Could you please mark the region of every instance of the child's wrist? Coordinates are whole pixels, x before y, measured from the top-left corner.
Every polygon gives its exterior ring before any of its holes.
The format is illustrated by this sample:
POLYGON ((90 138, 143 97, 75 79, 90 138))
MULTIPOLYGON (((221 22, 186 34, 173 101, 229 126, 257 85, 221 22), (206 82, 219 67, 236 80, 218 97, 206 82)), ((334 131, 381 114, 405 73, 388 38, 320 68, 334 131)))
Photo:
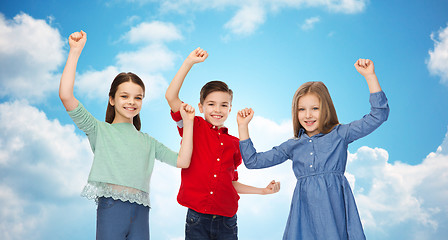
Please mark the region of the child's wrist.
POLYGON ((82 49, 78 49, 70 48, 69 55, 76 56, 80 57, 79 56, 81 55, 82 51, 82 49))
POLYGON ((192 66, 196 63, 191 59, 189 58, 186 58, 184 62, 184 64, 192 66))
POLYGON ((366 80, 373 79, 371 78, 376 78, 376 75, 374 71, 373 73, 365 74, 364 76, 366 80))

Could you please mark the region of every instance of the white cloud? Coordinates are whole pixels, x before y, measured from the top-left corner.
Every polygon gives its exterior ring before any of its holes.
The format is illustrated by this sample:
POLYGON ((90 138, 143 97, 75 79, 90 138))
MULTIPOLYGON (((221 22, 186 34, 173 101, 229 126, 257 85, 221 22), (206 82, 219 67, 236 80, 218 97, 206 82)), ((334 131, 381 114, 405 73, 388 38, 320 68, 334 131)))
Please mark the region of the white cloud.
POLYGON ((434 49, 429 51, 429 59, 427 62, 428 68, 431 74, 436 75, 441 77, 441 82, 448 86, 448 25, 445 29, 440 29, 437 34, 433 33, 431 34, 431 38, 434 42, 434 49))
POLYGON ((15 98, 37 101, 45 98, 48 92, 56 90, 58 86, 57 82, 60 78, 54 73, 64 60, 63 53, 63 42, 58 30, 49 25, 45 20, 36 19, 24 13, 18 14, 12 19, 6 19, 0 12, 0 96, 7 96, 15 98))
POLYGON ((266 16, 265 10, 258 1, 250 1, 250 4, 244 5, 240 8, 232 19, 227 22, 224 26, 225 28, 230 30, 233 34, 240 35, 244 35, 242 36, 253 34, 258 27, 265 22, 265 14, 266 16))
POLYGON ((3 239, 23 239, 29 229, 35 229, 37 222, 37 218, 33 218, 27 217, 23 210, 26 206, 26 203, 18 196, 14 190, 7 186, 2 184, 0 187, 0 201, 2 202, 2 206, 0 208, 0 215, 2 220, 0 220, 0 237, 3 239))
POLYGON ((310 30, 314 28, 314 25, 320 21, 320 18, 318 17, 314 17, 306 19, 304 23, 301 25, 301 29, 307 31, 305 30, 310 30))
POLYGON ((108 94, 112 81, 115 77, 120 71, 114 66, 109 66, 101 71, 93 70, 89 70, 80 74, 76 77, 75 88, 83 95, 91 99, 100 99, 104 100, 107 105, 108 94))
POLYGON ((139 72, 156 73, 166 70, 168 70, 174 67, 174 62, 177 56, 163 44, 152 44, 142 48, 138 51, 132 52, 124 52, 117 55, 117 64, 118 68, 123 69, 128 69, 131 71, 139 72))
POLYGON ((146 92, 146 100, 160 97, 168 85, 167 80, 163 77, 162 72, 173 68, 174 63, 178 56, 168 48, 166 47, 165 42, 183 39, 180 32, 172 23, 154 22, 144 22, 133 28, 128 32, 124 34, 122 38, 130 43, 140 43, 144 44, 135 51, 121 52, 116 55, 116 63, 101 70, 89 70, 80 74, 75 85, 79 92, 89 98, 102 99, 107 99, 110 86, 112 81, 119 72, 132 72, 136 74, 145 82, 146 92))
POLYGON ((0 134, 2 141, 0 147, 2 159, 0 159, 0 168, 8 174, 2 174, 3 182, 10 182, 14 184, 20 184, 22 176, 19 175, 39 178, 40 183, 33 187, 36 190, 47 192, 53 196, 60 198, 73 196, 78 194, 86 178, 86 172, 93 157, 86 139, 78 137, 74 132, 74 125, 69 125, 63 126, 56 120, 49 120, 44 113, 22 101, 16 101, 14 102, 7 102, 0 104, 0 134), (12 149, 8 139, 14 139, 12 149), (5 160, 3 156, 7 157, 5 160))
POLYGON ((392 164, 388 162, 388 155, 385 150, 376 148, 362 147, 355 153, 350 155, 347 171, 356 178, 356 185, 354 190, 359 209, 366 231, 384 234, 380 239, 392 239, 387 237, 393 229, 408 227, 403 239, 408 239, 422 231, 431 239, 437 238, 447 233, 448 229, 442 225, 447 221, 448 205, 448 191, 446 187, 448 183, 448 155, 441 149, 447 146, 448 136, 436 152, 430 153, 419 165, 410 165, 398 162, 392 164))
POLYGON ((157 21, 151 22, 145 22, 141 23, 135 27, 132 27, 130 31, 124 37, 131 43, 152 43, 167 42, 175 40, 180 40, 183 38, 180 32, 174 24, 157 21))
MULTIPOLYGON (((322 0, 320 1, 319 1, 322 5, 327 7, 330 11, 339 12, 349 14, 358 13, 364 11, 365 7, 366 9, 366 4, 370 1, 366 0, 351 0, 331 1, 322 0)), ((316 1, 311 1, 314 2, 316 1)))
POLYGON ((78 136, 74 133, 74 125, 63 126, 56 120, 49 120, 44 113, 22 101, 0 103, 0 198, 2 203, 0 207, 0 239, 20 239, 33 238, 39 235, 41 228, 53 223, 47 221, 50 215, 72 212, 63 205, 74 199, 80 199, 79 194, 86 181, 89 168, 93 157, 86 139, 78 136))
POLYGON ((362 12, 365 10, 366 6, 369 1, 367 0, 336 0, 332 1, 324 0, 280 0, 276 1, 271 1, 272 8, 277 10, 281 8, 297 8, 312 7, 323 8, 327 9, 332 12, 348 14, 352 14, 362 12))
MULTIPOLYGON (((227 41, 232 35, 241 36, 247 36, 253 34, 266 20, 268 13, 277 13, 284 9, 316 8, 323 8, 331 12, 347 14, 353 14, 363 12, 369 0, 336 0, 332 1, 324 0, 278 0, 274 1, 268 0, 247 0, 245 1, 231 0, 160 0, 160 12, 165 13, 176 12, 182 14, 190 14, 197 11, 215 10, 219 11, 227 9, 236 9, 235 14, 224 24, 224 28, 229 30, 230 34, 222 38, 227 41)), ((146 4, 155 1, 151 0, 127 0, 133 2, 138 2, 142 4, 146 4)))

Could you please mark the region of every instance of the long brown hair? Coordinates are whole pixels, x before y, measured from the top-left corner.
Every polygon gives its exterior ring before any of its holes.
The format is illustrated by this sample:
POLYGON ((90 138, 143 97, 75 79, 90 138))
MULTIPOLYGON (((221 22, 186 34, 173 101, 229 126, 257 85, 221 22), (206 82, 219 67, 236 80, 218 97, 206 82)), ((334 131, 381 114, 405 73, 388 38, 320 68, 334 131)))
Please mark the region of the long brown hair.
MULTIPOLYGON (((145 86, 142 80, 135 74, 130 72, 126 73, 122 72, 116 76, 111 85, 109 93, 109 98, 110 96, 113 100, 115 97, 115 95, 119 85, 126 82, 132 82, 139 85, 143 90, 143 94, 145 91, 145 86)), ((107 107, 105 121, 109 123, 112 123, 115 117, 115 108, 110 103, 110 101, 108 101, 108 105, 107 107)), ((133 123, 136 129, 140 131, 141 127, 140 113, 133 117, 133 123)))
POLYGON ((294 135, 297 139, 300 129, 304 127, 300 123, 298 117, 298 105, 299 99, 303 96, 307 94, 315 94, 319 98, 320 104, 320 117, 318 129, 320 133, 324 133, 325 134, 331 131, 333 127, 339 124, 339 123, 335 108, 328 90, 324 83, 318 81, 316 82, 307 82, 301 85, 295 93, 293 98, 292 107, 292 115, 293 123, 294 135))

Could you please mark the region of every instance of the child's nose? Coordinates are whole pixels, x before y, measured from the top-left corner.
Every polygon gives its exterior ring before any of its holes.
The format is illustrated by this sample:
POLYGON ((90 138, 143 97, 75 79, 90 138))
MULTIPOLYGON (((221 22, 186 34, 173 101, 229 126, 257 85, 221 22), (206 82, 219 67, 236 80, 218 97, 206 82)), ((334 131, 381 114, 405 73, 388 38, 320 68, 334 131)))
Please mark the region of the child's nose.
POLYGON ((311 111, 307 110, 306 112, 306 116, 307 118, 311 117, 312 113, 311 115, 311 111))

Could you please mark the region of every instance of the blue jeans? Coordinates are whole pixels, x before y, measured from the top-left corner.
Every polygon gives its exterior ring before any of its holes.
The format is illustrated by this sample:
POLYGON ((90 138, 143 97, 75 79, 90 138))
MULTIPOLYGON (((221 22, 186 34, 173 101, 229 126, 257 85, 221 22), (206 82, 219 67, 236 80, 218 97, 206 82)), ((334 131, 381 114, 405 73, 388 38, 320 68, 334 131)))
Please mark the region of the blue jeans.
POLYGON ((236 214, 232 217, 228 217, 217 215, 213 215, 200 213, 193 210, 192 209, 188 209, 186 220, 185 239, 188 240, 238 240, 237 231, 238 231, 237 224, 237 218, 236 214))
POLYGON ((123 202, 120 200, 115 200, 111 198, 106 198, 102 197, 98 199, 97 216, 97 225, 96 240, 149 240, 149 208, 136 203, 130 203, 129 201, 123 202))

